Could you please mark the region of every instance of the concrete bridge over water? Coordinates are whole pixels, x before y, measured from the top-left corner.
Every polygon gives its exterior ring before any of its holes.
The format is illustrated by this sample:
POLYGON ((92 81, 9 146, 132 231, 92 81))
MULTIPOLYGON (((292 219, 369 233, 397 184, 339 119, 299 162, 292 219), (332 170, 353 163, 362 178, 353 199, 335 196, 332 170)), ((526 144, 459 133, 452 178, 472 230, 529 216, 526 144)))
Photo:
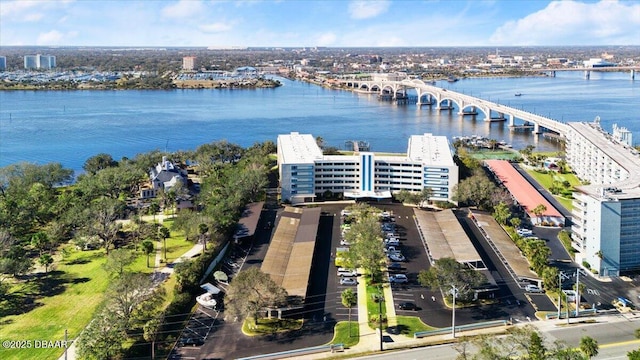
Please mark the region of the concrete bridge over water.
POLYGON ((378 80, 345 80, 341 81, 349 88, 370 93, 377 93, 382 96, 388 96, 394 100, 406 97, 407 89, 414 89, 417 94, 417 106, 427 105, 431 106, 435 105, 437 110, 452 110, 457 107, 459 115, 475 115, 481 112, 484 116, 485 121, 508 121, 509 128, 516 128, 515 118, 523 121, 526 127, 531 123, 535 134, 550 131, 564 137, 568 129, 568 125, 553 119, 522 110, 464 94, 434 86, 417 79, 406 79, 401 81, 378 80))

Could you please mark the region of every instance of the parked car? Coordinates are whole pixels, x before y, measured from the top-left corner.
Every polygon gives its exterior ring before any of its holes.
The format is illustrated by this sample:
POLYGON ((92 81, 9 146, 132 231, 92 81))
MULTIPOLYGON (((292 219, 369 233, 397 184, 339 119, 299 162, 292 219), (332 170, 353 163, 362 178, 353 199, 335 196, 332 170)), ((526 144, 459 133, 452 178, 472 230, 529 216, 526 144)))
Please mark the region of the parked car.
POLYGON ((384 240, 386 246, 387 245, 392 246, 396 246, 400 245, 400 243, 399 239, 395 238, 388 238, 384 240))
POLYGON ((337 276, 344 277, 353 277, 357 276, 357 272, 355 270, 344 268, 338 268, 337 272, 337 276))
POLYGON ((406 275, 404 274, 397 274, 389 276, 389 279, 390 283, 394 284, 398 284, 407 283, 408 281, 408 279, 406 275))
POLYGON ((357 285, 357 280, 351 277, 344 277, 340 279, 340 285, 346 285, 350 286, 353 285, 357 285))
POLYGON ((535 293, 540 293, 544 292, 541 288, 535 285, 527 285, 525 286, 525 290, 526 292, 535 293))
POLYGON ((387 255, 389 259, 395 262, 402 262, 406 261, 406 258, 400 253, 391 253, 387 255))
POLYGON ((387 269, 388 271, 393 272, 401 271, 403 269, 402 264, 395 262, 391 262, 393 263, 388 264, 387 269))
POLYGON ((198 337, 199 338, 183 338, 179 341, 178 345, 181 347, 188 346, 194 346, 192 347, 204 345, 204 343, 203 339, 198 337))
POLYGON ((518 234, 522 236, 529 236, 533 235, 533 231, 529 229, 523 228, 519 228, 516 230, 517 234, 518 234))
POLYGON ((398 304, 398 308, 402 310, 412 310, 414 311, 418 310, 417 305, 411 302, 403 302, 398 304))
POLYGON ((340 241, 340 245, 343 246, 350 246, 350 244, 347 240, 343 239, 340 241))

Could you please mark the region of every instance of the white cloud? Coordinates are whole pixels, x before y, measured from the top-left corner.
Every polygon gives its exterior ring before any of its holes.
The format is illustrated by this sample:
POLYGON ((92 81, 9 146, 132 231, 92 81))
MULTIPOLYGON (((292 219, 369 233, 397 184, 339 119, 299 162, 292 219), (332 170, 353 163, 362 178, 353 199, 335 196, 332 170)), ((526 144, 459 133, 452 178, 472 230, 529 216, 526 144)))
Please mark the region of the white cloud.
POLYGON ((373 1, 361 0, 356 1, 352 1, 349 5, 348 10, 350 15, 352 19, 366 19, 375 17, 387 11, 390 5, 390 2, 386 0, 373 1))
POLYGON ((29 13, 31 14, 26 14, 23 18, 24 21, 29 22, 37 22, 41 20, 44 16, 44 14, 40 13, 29 13))
POLYGON ((226 32, 232 29, 233 28, 232 24, 223 22, 218 22, 214 23, 201 25, 198 27, 202 32, 207 33, 215 33, 226 32))
POLYGON ((64 35, 60 32, 56 30, 53 30, 48 32, 39 34, 36 43, 36 45, 63 45, 63 43, 64 35))
POLYGON ((585 3, 573 1, 553 1, 544 9, 520 19, 507 22, 496 30, 489 39, 492 44, 518 45, 563 45, 640 44, 640 4, 634 2, 624 3, 616 1, 602 0, 597 3, 585 3))
POLYGON ((10 15, 14 16, 23 13, 23 12, 32 8, 38 6, 39 2, 37 1, 26 1, 20 0, 22 1, 9 1, 3 2, 0 6, 0 16, 4 17, 10 15))
POLYGON ((335 33, 331 32, 327 32, 319 35, 316 40, 316 45, 319 46, 330 46, 335 44, 337 37, 335 33))
POLYGON ((198 15, 204 10, 204 6, 200 0, 179 0, 178 2, 174 3, 163 8, 161 12, 164 17, 171 18, 176 18, 178 19, 187 18, 198 15))

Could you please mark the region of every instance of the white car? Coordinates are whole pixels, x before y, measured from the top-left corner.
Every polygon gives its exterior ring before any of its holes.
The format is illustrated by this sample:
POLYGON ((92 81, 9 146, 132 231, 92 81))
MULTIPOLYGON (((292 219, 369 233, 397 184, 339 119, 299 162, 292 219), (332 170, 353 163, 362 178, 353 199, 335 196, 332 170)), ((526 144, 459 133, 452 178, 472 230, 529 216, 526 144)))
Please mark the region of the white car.
POLYGON ((339 283, 341 284, 339 285, 346 285, 350 286, 353 285, 357 285, 357 283, 356 279, 348 277, 344 277, 346 278, 341 278, 339 283))
POLYGON ((544 292, 542 289, 535 285, 527 285, 525 286, 525 290, 526 292, 535 293, 540 293, 544 292))
POLYGON ((408 279, 406 275, 404 274, 397 274, 389 276, 389 279, 390 283, 394 284, 398 284, 407 283, 408 281, 408 279))
POLYGON ((354 270, 343 268, 339 268, 337 272, 337 276, 342 277, 353 277, 357 276, 357 272, 354 270))
POLYGON ((533 235, 533 231, 529 229, 523 228, 517 229, 517 233, 522 236, 529 236, 533 235))
POLYGON ((388 238, 384 241, 386 245, 392 246, 396 246, 400 245, 400 241, 396 238, 388 238))
POLYGON ((340 241, 340 245, 343 246, 350 246, 350 244, 347 240, 343 239, 340 241))
POLYGON ((388 254, 388 256, 389 259, 395 262, 403 262, 407 259, 400 253, 392 253, 388 254))

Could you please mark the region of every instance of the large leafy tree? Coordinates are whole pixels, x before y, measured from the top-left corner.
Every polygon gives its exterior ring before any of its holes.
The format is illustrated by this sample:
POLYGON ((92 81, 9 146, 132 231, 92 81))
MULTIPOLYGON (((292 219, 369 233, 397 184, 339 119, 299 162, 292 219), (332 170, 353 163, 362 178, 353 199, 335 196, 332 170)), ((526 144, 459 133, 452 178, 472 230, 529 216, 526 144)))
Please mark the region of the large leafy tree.
POLYGON ((96 236, 101 239, 107 255, 108 256, 112 246, 118 237, 118 232, 121 228, 120 224, 115 221, 123 215, 124 207, 124 203, 117 199, 105 198, 100 198, 91 204, 89 208, 85 211, 84 225, 83 229, 87 236, 96 236))
POLYGON ((0 168, 0 227, 8 230, 12 235, 19 239, 25 239, 31 234, 37 231, 56 216, 57 191, 56 186, 68 182, 72 179, 73 171, 62 167, 59 163, 52 163, 44 165, 39 165, 27 163, 20 163, 0 168))
POLYGON ((124 272, 122 276, 114 280, 110 285, 106 292, 109 310, 116 316, 116 319, 122 323, 123 328, 130 328, 133 313, 137 311, 143 302, 149 298, 152 292, 153 284, 150 276, 147 274, 124 272))
POLYGON ((486 279, 483 274, 470 268, 467 266, 458 262, 452 258, 442 258, 435 261, 435 264, 428 270, 421 271, 418 276, 418 280, 421 285, 434 289, 443 289, 447 290, 454 286, 456 287, 458 296, 461 300, 470 301, 473 296, 473 289, 485 283, 486 279))
POLYGON ((119 164, 113 160, 112 155, 104 153, 100 153, 89 158, 84 162, 83 169, 88 173, 94 174, 101 170, 111 167, 117 166, 119 164))
POLYGON ((498 189, 496 185, 482 173, 478 170, 474 175, 459 182, 454 189, 454 200, 470 206, 476 206, 482 209, 489 209, 493 206, 493 202, 498 189))
POLYGON ((252 268, 239 272, 230 284, 226 297, 229 311, 236 316, 252 316, 257 324, 260 311, 268 307, 275 307, 282 306, 286 303, 287 295, 285 289, 275 283, 268 274, 264 273, 256 267, 251 267, 252 268))
POLYGON ((377 215, 371 209, 365 208, 357 212, 356 220, 351 226, 351 230, 345 235, 345 239, 352 244, 348 253, 349 258, 354 266, 364 268, 366 272, 372 276, 372 279, 378 279, 381 273, 381 269, 385 262, 386 257, 384 251, 382 239, 382 234, 377 215))
POLYGON ((116 314, 104 308, 89 324, 80 335, 76 341, 78 357, 84 359, 109 360, 117 357, 123 352, 122 344, 126 337, 125 329, 120 321, 117 321, 116 314))

